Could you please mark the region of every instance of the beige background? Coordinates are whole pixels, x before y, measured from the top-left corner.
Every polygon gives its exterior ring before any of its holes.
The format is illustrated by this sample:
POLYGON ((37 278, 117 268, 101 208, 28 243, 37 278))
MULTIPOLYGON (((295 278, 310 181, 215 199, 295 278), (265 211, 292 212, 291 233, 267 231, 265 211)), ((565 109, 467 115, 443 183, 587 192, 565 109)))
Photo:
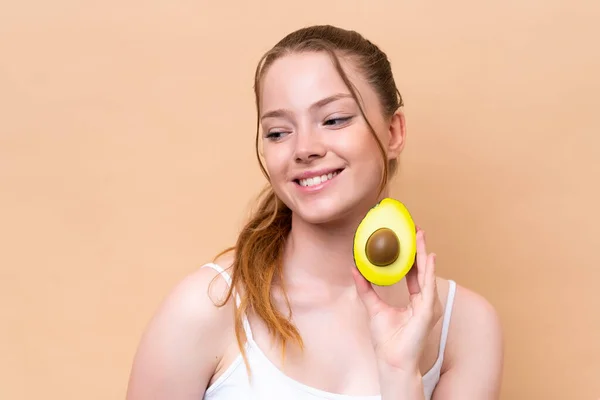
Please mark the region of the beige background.
POLYGON ((177 281, 231 243, 263 181, 253 156, 254 107, 251 87, 254 68, 259 56, 287 32, 311 23, 330 23, 359 30, 389 53, 406 105, 409 139, 394 194, 408 205, 420 225, 427 229, 430 247, 438 253, 440 273, 482 293, 499 309, 505 327, 507 347, 503 399, 598 399, 600 395, 600 255, 599 180, 600 6, 597 1, 514 0, 506 1, 254 1, 87 1, 4 1, 0 8, 0 387, 0 399, 123 399, 131 361, 141 332, 156 306, 177 281))

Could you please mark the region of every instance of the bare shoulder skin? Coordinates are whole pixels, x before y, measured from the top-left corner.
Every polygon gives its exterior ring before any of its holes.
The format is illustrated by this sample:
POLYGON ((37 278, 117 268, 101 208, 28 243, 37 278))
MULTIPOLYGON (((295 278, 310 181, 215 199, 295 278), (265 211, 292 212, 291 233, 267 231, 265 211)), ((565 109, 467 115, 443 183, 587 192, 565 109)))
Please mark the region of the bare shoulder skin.
MULTIPOLYGON (((225 295, 228 286, 213 269, 203 268, 188 276, 174 288, 161 305, 145 331, 134 361, 126 400, 167 399, 186 400, 203 398, 205 389, 222 374, 239 354, 235 340, 232 321, 233 302, 219 309, 213 302, 225 295)), ((468 289, 457 285, 441 377, 433 395, 433 400, 443 400, 469 398, 478 399, 498 399, 502 372, 502 337, 499 319, 494 309, 483 297, 468 289)), ((349 302, 341 309, 334 303, 327 302, 319 304, 304 304, 309 308, 299 314, 300 329, 308 341, 307 353, 299 358, 292 357, 286 371, 292 378, 315 387, 336 392, 372 393, 377 390, 377 383, 369 353, 369 335, 365 330, 354 327, 353 351, 349 352, 348 342, 339 338, 348 336, 349 324, 359 314, 360 305, 349 302), (354 316, 348 320, 342 318, 333 326, 341 326, 344 331, 334 332, 324 336, 322 329, 314 329, 323 325, 322 312, 331 308, 338 315, 354 316), (337 347, 340 351, 334 359, 343 359, 347 369, 326 364, 337 347), (349 374, 358 385, 350 389, 347 385, 349 374), (363 341, 364 346, 355 347, 363 341)), ((421 373, 426 373, 435 361, 440 342, 442 319, 431 332, 421 363, 421 373)), ((266 332, 259 321, 254 321, 255 333, 264 351, 269 348, 266 332)), ((448 281, 438 277, 440 295, 446 308, 448 281)), ((225 269, 231 265, 231 259, 227 256, 216 261, 225 269)), ((267 354, 274 363, 278 364, 276 354, 267 354)), ((397 300, 390 297, 390 301, 405 301, 401 295, 397 300)))
POLYGON ((432 397, 433 400, 470 399, 490 400, 499 399, 503 365, 503 340, 501 322, 496 311, 487 300, 478 294, 457 284, 455 302, 449 332, 445 358, 441 376, 432 397))
POLYGON ((232 301, 220 308, 213 304, 223 299, 227 289, 227 283, 212 268, 201 268, 183 279, 168 295, 154 315, 142 337, 132 366, 126 400, 197 400, 203 398, 205 390, 219 366, 223 355, 233 336, 232 301))

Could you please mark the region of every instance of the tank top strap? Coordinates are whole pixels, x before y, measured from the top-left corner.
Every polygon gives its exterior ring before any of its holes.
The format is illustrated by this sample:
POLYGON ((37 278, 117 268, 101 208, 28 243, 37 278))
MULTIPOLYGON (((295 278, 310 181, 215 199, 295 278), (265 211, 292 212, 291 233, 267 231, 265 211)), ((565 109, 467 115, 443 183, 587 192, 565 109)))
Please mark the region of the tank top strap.
MULTIPOLYGON (((207 263, 203 265, 202 264, 201 268, 210 268, 218 272, 221 276, 226 282, 229 288, 232 284, 232 280, 230 274, 223 268, 219 265, 215 263, 207 263)), ((248 320, 246 315, 244 314, 242 318, 243 326, 246 337, 249 341, 253 340, 251 328, 248 320)), ((236 308, 239 308, 240 302, 241 300, 239 295, 234 288, 233 292, 236 308)))
POLYGON ((456 291, 456 282, 452 280, 449 280, 449 285, 446 304, 445 310, 443 318, 442 329, 440 341, 439 354, 440 358, 443 358, 446 345, 449 328, 453 307, 456 291))

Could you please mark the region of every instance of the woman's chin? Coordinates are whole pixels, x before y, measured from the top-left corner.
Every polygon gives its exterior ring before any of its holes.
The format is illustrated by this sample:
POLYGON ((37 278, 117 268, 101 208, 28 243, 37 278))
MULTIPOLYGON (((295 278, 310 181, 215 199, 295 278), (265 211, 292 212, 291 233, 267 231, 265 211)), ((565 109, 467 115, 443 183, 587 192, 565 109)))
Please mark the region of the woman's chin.
POLYGON ((348 210, 342 209, 339 207, 300 207, 296 210, 294 210, 295 218, 302 221, 304 223, 314 225, 342 225, 347 222, 350 223, 352 219, 348 210))
POLYGON ((336 226, 340 226, 357 224, 372 205, 371 199, 363 198, 352 198, 347 195, 342 196, 335 193, 333 195, 327 196, 301 197, 285 196, 284 201, 292 211, 294 215, 294 219, 306 224, 336 226))

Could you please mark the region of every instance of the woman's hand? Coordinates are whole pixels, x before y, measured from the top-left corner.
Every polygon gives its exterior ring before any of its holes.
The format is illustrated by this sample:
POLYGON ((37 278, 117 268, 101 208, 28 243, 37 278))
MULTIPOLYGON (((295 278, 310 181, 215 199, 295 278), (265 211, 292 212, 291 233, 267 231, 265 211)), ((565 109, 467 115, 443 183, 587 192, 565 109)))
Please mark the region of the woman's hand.
POLYGON ((410 303, 405 307, 399 308, 388 305, 379 297, 372 286, 359 272, 356 268, 353 272, 358 293, 365 306, 368 313, 373 344, 380 368, 393 374, 411 376, 418 375, 420 379, 419 363, 428 335, 433 327, 442 315, 442 308, 436 285, 435 264, 435 254, 427 254, 423 230, 417 229, 416 239, 417 247, 415 263, 406 276, 406 281, 410 297, 410 303))

